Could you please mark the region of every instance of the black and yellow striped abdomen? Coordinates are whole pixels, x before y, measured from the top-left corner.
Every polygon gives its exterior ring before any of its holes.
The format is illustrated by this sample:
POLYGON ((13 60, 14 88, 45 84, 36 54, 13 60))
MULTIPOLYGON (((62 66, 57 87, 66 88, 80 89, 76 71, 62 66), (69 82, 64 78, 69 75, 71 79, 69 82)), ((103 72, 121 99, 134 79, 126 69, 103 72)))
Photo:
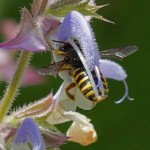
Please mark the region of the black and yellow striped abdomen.
POLYGON ((75 69, 72 73, 72 76, 74 79, 76 83, 76 84, 85 97, 92 101, 95 101, 96 97, 95 98, 95 93, 94 93, 92 85, 87 74, 83 68, 79 68, 75 69))

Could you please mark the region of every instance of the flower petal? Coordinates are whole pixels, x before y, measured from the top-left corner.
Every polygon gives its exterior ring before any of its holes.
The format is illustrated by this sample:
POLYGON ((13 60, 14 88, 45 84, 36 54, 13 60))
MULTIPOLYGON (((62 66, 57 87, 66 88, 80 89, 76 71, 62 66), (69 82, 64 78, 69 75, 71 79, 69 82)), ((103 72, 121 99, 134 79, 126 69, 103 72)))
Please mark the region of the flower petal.
POLYGON ((65 143, 63 142, 65 142, 70 138, 65 135, 59 132, 53 132, 50 130, 44 130, 46 131, 42 130, 42 133, 46 148, 54 148, 59 146, 63 144, 65 143))
POLYGON ((75 122, 74 121, 70 127, 67 132, 67 137, 68 135, 70 137, 69 141, 77 142, 78 143, 84 146, 86 146, 93 143, 97 140, 97 134, 92 124, 90 123, 87 125, 82 124, 75 122))
POLYGON ((17 34, 19 31, 19 25, 17 25, 17 23, 13 20, 5 19, 7 20, 4 20, 0 21, 0 25, 1 29, 0 27, 0 33, 2 33, 4 37, 5 40, 10 40, 14 38, 17 34))
POLYGON ((99 55, 97 45, 95 41, 94 33, 93 32, 90 26, 83 16, 78 12, 74 11, 68 13, 64 20, 60 26, 60 27, 58 30, 57 37, 59 41, 67 41, 67 39, 72 38, 73 40, 77 40, 80 44, 81 45, 81 49, 85 57, 85 58, 87 65, 90 69, 91 70, 93 70, 95 66, 98 66, 99 62, 99 55))
POLYGON ((134 99, 130 97, 128 93, 128 86, 126 81, 125 80, 127 77, 127 75, 123 68, 118 64, 112 61, 108 60, 102 60, 98 61, 100 62, 100 69, 105 77, 108 78, 120 81, 123 81, 125 88, 125 92, 122 98, 115 102, 117 104, 121 103, 126 97, 130 100, 132 100, 134 99))
POLYGON ((51 124, 53 125, 56 124, 65 123, 63 122, 71 121, 71 120, 76 122, 84 124, 88 124, 89 120, 88 118, 87 118, 83 115, 74 111, 74 108, 75 109, 77 105, 74 106, 73 109, 73 110, 71 110, 71 106, 70 105, 74 103, 70 103, 73 102, 76 104, 76 102, 75 102, 68 98, 69 99, 65 100, 66 101, 65 106, 63 102, 64 100, 60 101, 61 100, 60 98, 62 97, 59 97, 59 99, 60 103, 59 104, 53 112, 47 117, 46 121, 51 124), (67 105, 67 101, 68 103, 69 105, 67 105))
MULTIPOLYGON (((9 59, 8 62, 4 62, 7 61, 7 59, 4 58, 6 58, 5 55, 2 55, 4 54, 0 52, 0 59, 3 56, 4 56, 0 61, 0 69, 1 67, 0 74, 0 80, 3 80, 8 82, 9 81, 12 79, 12 76, 15 71, 16 67, 16 63, 14 61, 10 61, 9 63, 9 59), (5 59, 4 61, 2 60, 5 59)), ((44 78, 40 75, 36 73, 38 72, 34 69, 30 67, 29 66, 26 70, 21 82, 21 86, 26 86, 40 84, 42 83, 44 78)))
POLYGON ((121 81, 126 79, 127 75, 123 68, 118 64, 115 62, 108 60, 101 60, 99 61, 100 63, 100 69, 105 77, 108 78, 116 80, 121 81))
POLYGON ((44 39, 41 38, 36 31, 35 31, 33 22, 32 17, 28 10, 24 8, 23 10, 22 19, 23 17, 20 31, 15 38, 7 42, 2 43, 0 44, 0 48, 11 50, 19 49, 23 50, 32 51, 42 51, 47 49, 48 47, 44 40, 44 39))
POLYGON ((29 142, 32 144, 33 150, 43 150, 45 149, 44 146, 43 140, 40 134, 40 132, 37 125, 35 123, 31 118, 26 118, 22 123, 18 129, 18 131, 17 131, 13 146, 14 149, 16 149, 15 147, 19 146, 21 144, 25 144, 29 142))
POLYGON ((1 48, 0 51, 0 67, 8 65, 12 63, 13 61, 13 57, 10 52, 2 50, 1 48))
POLYGON ((60 22, 58 20, 54 19, 51 17, 40 16, 40 18, 39 16, 36 22, 37 28, 40 35, 44 37, 42 38, 49 36, 50 36, 56 33, 56 31, 58 28, 60 24, 60 22))
POLYGON ((9 125, 4 124, 6 125, 3 124, 1 125, 0 126, 0 133, 2 137, 2 140, 3 138, 5 142, 9 141, 11 138, 12 140, 12 138, 15 134, 17 130, 17 128, 15 127, 13 127, 9 125))
MULTIPOLYGON (((64 110, 69 111, 75 111, 77 106, 76 102, 70 99, 69 98, 66 94, 65 89, 68 85, 68 84, 69 83, 64 81, 57 92, 54 96, 54 99, 58 99, 61 105, 63 106, 64 110)), ((75 89, 70 90, 74 93, 75 91, 75 89)))
POLYGON ((75 99, 74 100, 70 99, 66 93, 65 89, 69 86, 70 82, 68 82, 64 81, 59 90, 56 94, 57 95, 57 99, 59 99, 60 103, 64 108, 67 111, 75 111, 75 110, 77 107, 78 105, 78 107, 83 109, 86 110, 90 110, 94 107, 93 102, 88 99, 83 95, 79 89, 80 88, 75 87, 72 89, 70 91, 71 94, 75 95, 75 99))
POLYGON ((26 86, 33 85, 41 84, 44 80, 43 76, 42 76, 38 74, 37 75, 37 70, 33 68, 29 67, 28 67, 25 72, 22 80, 22 86, 26 86))
POLYGON ((25 106, 19 110, 11 114, 13 116, 17 119, 23 119, 28 117, 33 118, 41 118, 49 114, 50 113, 51 113, 57 102, 54 99, 52 95, 53 94, 49 94, 48 96, 38 101, 36 101, 36 103, 31 104, 27 106, 25 106))

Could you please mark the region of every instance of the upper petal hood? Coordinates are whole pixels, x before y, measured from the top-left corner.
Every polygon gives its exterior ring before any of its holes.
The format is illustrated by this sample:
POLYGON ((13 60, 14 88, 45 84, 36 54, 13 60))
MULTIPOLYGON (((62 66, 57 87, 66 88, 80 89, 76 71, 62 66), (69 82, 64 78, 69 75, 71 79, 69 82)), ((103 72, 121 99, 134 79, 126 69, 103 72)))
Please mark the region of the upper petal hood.
POLYGON ((87 65, 90 69, 90 70, 94 70, 93 69, 95 65, 98 66, 99 57, 100 57, 98 52, 97 43, 96 45, 94 34, 90 26, 83 16, 78 12, 74 11, 73 11, 69 13, 68 13, 64 20, 60 26, 60 27, 58 30, 57 36, 58 40, 63 41, 65 41, 71 38, 78 41, 81 47, 81 49, 85 57, 85 58, 87 65))

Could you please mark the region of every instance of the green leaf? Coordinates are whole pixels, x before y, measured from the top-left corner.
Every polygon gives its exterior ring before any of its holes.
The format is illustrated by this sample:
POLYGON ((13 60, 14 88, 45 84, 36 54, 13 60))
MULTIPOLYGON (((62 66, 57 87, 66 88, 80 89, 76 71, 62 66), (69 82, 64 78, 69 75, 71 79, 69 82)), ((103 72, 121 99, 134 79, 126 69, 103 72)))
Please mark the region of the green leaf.
POLYGON ((64 17, 71 11, 77 11, 81 13, 86 16, 90 16, 104 21, 106 22, 113 23, 113 24, 115 23, 107 19, 96 13, 95 12, 100 9, 108 5, 108 4, 103 5, 99 6, 94 5, 90 4, 89 3, 90 0, 59 0, 54 3, 46 10, 45 14, 48 15, 52 15, 56 17, 64 17))
POLYGON ((81 0, 83 1, 79 0, 81 1, 77 0, 73 1, 74 0, 65 0, 63 1, 58 1, 61 3, 58 3, 58 2, 50 6, 46 11, 46 15, 53 15, 58 17, 62 17, 66 16, 67 13, 74 10, 74 11, 78 11, 82 13, 82 12, 89 2, 89 0, 83 0, 85 1, 81 0))
POLYGON ((88 4, 85 8, 87 10, 93 12, 95 12, 100 9, 104 7, 110 5, 108 4, 98 6, 96 5, 92 5, 88 4))
POLYGON ((115 23, 109 20, 98 14, 97 13, 86 10, 85 10, 81 12, 83 13, 82 14, 86 16, 90 16, 104 21, 107 22, 114 24, 115 24, 115 23))

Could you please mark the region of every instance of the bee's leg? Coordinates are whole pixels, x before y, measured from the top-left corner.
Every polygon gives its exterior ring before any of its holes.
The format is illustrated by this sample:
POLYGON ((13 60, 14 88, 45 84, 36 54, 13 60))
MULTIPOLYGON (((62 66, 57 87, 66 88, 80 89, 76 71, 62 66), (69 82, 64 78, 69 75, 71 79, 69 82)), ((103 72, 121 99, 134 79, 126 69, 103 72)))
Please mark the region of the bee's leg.
POLYGON ((66 64, 64 64, 62 68, 61 66, 60 72, 61 71, 67 70, 70 71, 71 69, 70 65, 66 64))
POLYGON ((68 91, 70 90, 76 86, 76 83, 72 82, 65 90, 67 95, 68 95, 68 97, 72 99, 73 101, 75 97, 76 96, 72 94, 68 91))
POLYGON ((53 49, 55 54, 56 55, 60 55, 64 56, 65 54, 65 52, 59 50, 53 49))

